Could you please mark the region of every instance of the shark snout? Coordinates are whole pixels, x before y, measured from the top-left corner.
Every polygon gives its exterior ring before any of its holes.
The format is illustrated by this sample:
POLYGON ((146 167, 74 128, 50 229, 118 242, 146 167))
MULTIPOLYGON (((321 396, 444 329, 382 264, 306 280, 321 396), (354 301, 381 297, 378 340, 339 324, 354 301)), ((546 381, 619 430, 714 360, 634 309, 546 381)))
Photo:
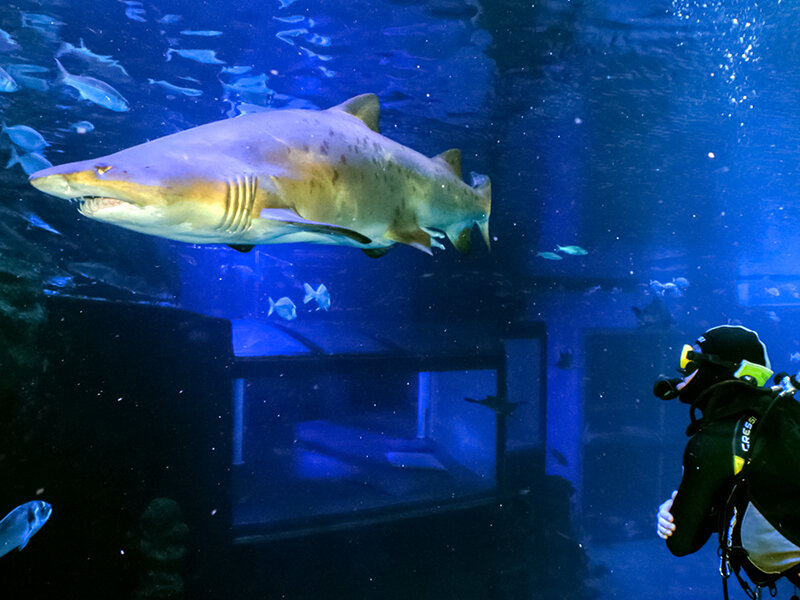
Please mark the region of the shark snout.
POLYGON ((41 191, 53 195, 66 198, 71 198, 74 194, 71 193, 70 184, 67 178, 61 174, 47 174, 50 169, 47 169, 33 173, 29 178, 29 183, 41 191))

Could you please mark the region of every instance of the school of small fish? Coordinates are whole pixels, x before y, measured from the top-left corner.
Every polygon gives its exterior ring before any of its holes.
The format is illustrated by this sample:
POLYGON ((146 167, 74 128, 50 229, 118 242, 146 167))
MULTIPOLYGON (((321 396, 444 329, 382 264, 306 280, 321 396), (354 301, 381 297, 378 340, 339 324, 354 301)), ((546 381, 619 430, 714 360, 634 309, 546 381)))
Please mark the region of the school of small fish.
MULTIPOLYGON (((122 92, 108 80, 126 82, 132 78, 123 65, 111 55, 97 52, 89 47, 96 43, 81 36, 76 44, 60 37, 66 24, 61 18, 47 14, 19 11, 20 26, 37 32, 40 41, 57 45, 50 65, 31 64, 24 59, 25 49, 13 32, 0 29, 0 54, 14 53, 19 62, 0 61, 0 94, 13 94, 24 88, 46 93, 53 88, 71 88, 90 111, 94 107, 122 114, 135 109, 122 92)), ((252 73, 253 65, 228 65, 217 49, 197 46, 224 36, 225 30, 212 28, 179 27, 184 21, 184 15, 170 13, 156 15, 139 0, 118 0, 121 12, 134 28, 139 24, 154 23, 163 28, 160 32, 165 38, 164 61, 183 60, 183 69, 193 63, 221 68, 204 82, 187 75, 176 75, 197 85, 182 85, 171 78, 148 77, 147 81, 151 87, 160 89, 168 101, 179 101, 183 98, 196 98, 209 92, 209 86, 221 86, 223 91, 221 100, 231 105, 228 117, 264 109, 271 101, 292 102, 289 98, 277 93, 268 86, 269 75, 265 73, 252 73)), ((316 20, 300 14, 288 14, 272 17, 284 27, 275 33, 275 38, 296 47, 326 77, 333 77, 336 73, 324 65, 333 58, 316 51, 331 45, 331 38, 315 32, 316 20)), ((3 132, 11 142, 6 169, 19 165, 27 175, 52 165, 44 153, 49 144, 30 122, 4 127, 3 132)), ((96 128, 90 120, 82 119, 56 130, 83 135, 92 132, 96 128)), ((290 0, 282 0, 280 9, 287 9, 294 3, 290 0)), ((95 30, 87 29, 85 35, 97 34, 95 30)))

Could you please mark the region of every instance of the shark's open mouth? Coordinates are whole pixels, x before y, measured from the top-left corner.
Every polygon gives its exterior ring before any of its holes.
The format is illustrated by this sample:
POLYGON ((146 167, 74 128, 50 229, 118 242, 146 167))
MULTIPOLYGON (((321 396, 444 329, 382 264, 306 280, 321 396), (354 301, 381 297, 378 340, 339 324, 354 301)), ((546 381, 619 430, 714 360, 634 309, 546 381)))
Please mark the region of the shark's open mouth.
POLYGON ((129 204, 128 202, 116 198, 97 196, 85 196, 85 197, 76 198, 80 204, 78 211, 85 215, 90 215, 102 210, 116 207, 125 204, 129 204))

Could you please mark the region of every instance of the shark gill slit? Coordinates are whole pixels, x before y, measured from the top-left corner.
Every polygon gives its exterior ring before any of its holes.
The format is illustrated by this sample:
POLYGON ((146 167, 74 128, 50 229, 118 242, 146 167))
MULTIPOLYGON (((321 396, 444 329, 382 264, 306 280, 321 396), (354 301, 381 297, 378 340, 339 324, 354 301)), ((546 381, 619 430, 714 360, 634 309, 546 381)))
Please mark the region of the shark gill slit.
POLYGON ((235 182, 227 181, 226 185, 225 208, 222 220, 217 230, 228 231, 236 215, 238 207, 238 187, 235 182))
POLYGON ((249 229, 252 222, 252 210, 255 200, 257 188, 257 178, 253 176, 236 177, 233 181, 226 182, 226 189, 225 208, 222 220, 217 229, 232 234, 238 234, 249 229))
POLYGON ((256 179, 252 176, 246 176, 238 180, 237 184, 239 188, 238 199, 239 197, 239 211, 230 228, 230 233, 241 233, 249 229, 252 219, 251 213, 255 197, 255 187, 256 179))
POLYGON ((234 234, 238 233, 240 229, 240 225, 247 201, 247 192, 245 184, 245 180, 237 176, 236 181, 236 195, 238 202, 232 215, 232 219, 229 225, 228 230, 229 233, 234 234))

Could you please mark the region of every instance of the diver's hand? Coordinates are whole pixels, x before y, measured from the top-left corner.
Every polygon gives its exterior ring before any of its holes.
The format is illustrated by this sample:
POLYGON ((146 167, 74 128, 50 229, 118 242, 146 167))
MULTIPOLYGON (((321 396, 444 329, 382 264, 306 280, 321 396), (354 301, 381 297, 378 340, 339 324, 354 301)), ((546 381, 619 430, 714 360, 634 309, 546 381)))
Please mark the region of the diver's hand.
POLYGON ((659 537, 666 540, 674 532, 676 527, 673 521, 673 517, 670 511, 674 500, 677 494, 677 490, 672 492, 671 497, 660 505, 659 508, 657 518, 657 533, 659 537))

